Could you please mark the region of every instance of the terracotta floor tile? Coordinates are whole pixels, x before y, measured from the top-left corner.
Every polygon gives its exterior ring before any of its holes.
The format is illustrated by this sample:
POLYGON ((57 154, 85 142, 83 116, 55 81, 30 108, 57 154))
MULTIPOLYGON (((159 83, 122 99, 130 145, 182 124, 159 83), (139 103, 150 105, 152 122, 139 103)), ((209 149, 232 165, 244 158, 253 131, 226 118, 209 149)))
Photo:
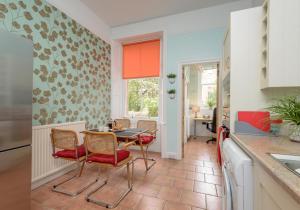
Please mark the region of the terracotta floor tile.
POLYGON ((197 167, 196 172, 208 174, 213 174, 213 168, 209 167, 197 167))
POLYGON ((164 206, 165 201, 164 200, 152 197, 144 196, 140 202, 137 208, 135 209, 138 210, 162 210, 164 206))
POLYGON ((196 181, 195 183, 194 190, 196 192, 217 196, 216 188, 214 184, 204 183, 206 182, 200 182, 196 181))
POLYGON ((158 176, 154 181, 153 183, 161 186, 172 186, 174 182, 175 178, 174 177, 166 176, 158 176))
POLYGON ((205 167, 219 168, 220 167, 218 163, 217 162, 205 161, 204 162, 204 167, 205 167))
POLYGON ((216 185, 217 193, 218 197, 222 197, 222 193, 223 189, 222 186, 218 185, 216 185))
POLYGON ((138 187, 134 187, 133 190, 135 192, 140 193, 144 195, 151 196, 155 197, 159 192, 161 188, 161 186, 156 184, 152 184, 146 183, 147 184, 143 184, 138 187))
POLYGON ((195 180, 195 174, 197 173, 193 172, 187 172, 186 179, 191 180, 195 180))
POLYGON ((143 195, 132 191, 121 201, 120 206, 125 207, 123 208, 127 207, 127 209, 132 209, 136 208, 142 199, 143 197, 143 195))
POLYGON ((195 173, 195 180, 198 181, 204 181, 204 178, 205 174, 201 173, 195 173))
POLYGON ((211 195, 206 195, 207 205, 207 210, 221 210, 222 208, 222 201, 220 197, 210 196, 211 195))
POLYGON ((198 166, 203 166, 203 161, 190 159, 185 159, 183 160, 185 164, 186 163, 198 166))
POLYGON ((174 186, 176 188, 185 190, 189 190, 193 191, 194 183, 194 181, 193 180, 183 179, 175 179, 174 186))
MULTIPOLYGON (((185 158, 181 160, 161 159, 157 153, 150 153, 150 155, 156 158, 157 162, 153 168, 147 172, 143 161, 135 161, 134 182, 133 190, 129 193, 116 209, 117 210, 195 210, 201 210, 206 209, 206 201, 208 206, 208 210, 219 210, 222 188, 219 184, 219 178, 221 178, 221 172, 216 163, 216 153, 215 144, 206 144, 206 138, 198 138, 195 140, 189 140, 185 147, 185 158), (211 194, 220 196, 218 197, 209 195, 211 194), (210 182, 215 184, 205 183, 210 182)), ((103 210, 107 208, 85 201, 86 194, 101 184, 107 175, 110 175, 109 183, 102 190, 93 195, 96 198, 100 198, 108 202, 114 202, 117 197, 127 188, 126 169, 123 168, 119 170, 101 170, 99 183, 92 186, 76 197, 71 197, 51 191, 51 186, 56 183, 72 175, 75 172, 71 172, 32 191, 31 195, 32 205, 32 210, 103 210)), ((92 164, 87 164, 84 170, 83 176, 74 182, 67 183, 63 188, 73 190, 85 184, 89 180, 93 179, 97 176, 98 168, 92 164)), ((134 156, 140 155, 140 151, 133 151, 134 156)))
POLYGON ((208 174, 205 174, 205 182, 213 184, 216 184, 221 185, 222 181, 222 177, 208 174))
POLYGON ((206 207, 205 196, 204 194, 188 191, 183 191, 182 194, 180 202, 185 204, 201 208, 205 209, 206 207))
POLYGON ((171 202, 167 201, 165 205, 163 210, 191 210, 191 206, 179 203, 173 202, 171 202))
POLYGON ((159 198, 163 200, 172 201, 176 201, 180 200, 181 196, 181 190, 177 190, 173 188, 167 187, 162 187, 160 190, 159 195, 158 193, 157 198, 159 198))
POLYGON ((222 171, 219 169, 217 169, 213 168, 213 174, 216 175, 221 176, 222 175, 222 171))
POLYGON ((204 209, 196 207, 192 207, 192 210, 204 210, 204 209))
POLYGON ((171 169, 170 169, 168 173, 168 176, 171 177, 182 178, 186 178, 187 174, 187 172, 183 170, 171 169))

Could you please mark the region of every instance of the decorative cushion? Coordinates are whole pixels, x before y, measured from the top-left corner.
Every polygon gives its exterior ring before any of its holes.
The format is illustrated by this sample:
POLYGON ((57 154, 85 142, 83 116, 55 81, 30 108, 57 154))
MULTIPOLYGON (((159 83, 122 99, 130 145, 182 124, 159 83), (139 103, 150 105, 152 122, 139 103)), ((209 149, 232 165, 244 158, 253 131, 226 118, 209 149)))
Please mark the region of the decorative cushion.
MULTIPOLYGON (((78 158, 76 156, 76 151, 74 150, 61 150, 63 151, 59 151, 54 154, 53 153, 53 157, 57 158, 61 157, 62 158, 70 158, 74 159, 78 158)), ((78 156, 79 158, 82 157, 86 155, 86 151, 84 145, 81 145, 77 147, 78 156)))
POLYGON ((154 140, 154 136, 150 135, 142 135, 138 138, 140 138, 140 141, 136 141, 137 144, 141 143, 139 142, 141 141, 143 145, 145 145, 149 144, 154 140))
MULTIPOLYGON (((93 154, 87 158, 87 162, 93 162, 104 163, 114 165, 116 165, 115 161, 115 157, 114 155, 100 154, 93 154)), ((130 153, 129 151, 125 150, 117 150, 117 160, 116 162, 118 163, 124 160, 129 157, 130 153)))

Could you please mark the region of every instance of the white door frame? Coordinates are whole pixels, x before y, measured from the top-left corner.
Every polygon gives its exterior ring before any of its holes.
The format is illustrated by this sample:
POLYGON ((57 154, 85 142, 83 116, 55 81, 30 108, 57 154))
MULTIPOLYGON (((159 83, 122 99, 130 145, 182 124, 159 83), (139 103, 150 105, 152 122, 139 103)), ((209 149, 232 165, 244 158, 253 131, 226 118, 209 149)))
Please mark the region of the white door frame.
MULTIPOLYGON (((182 83, 183 85, 182 79, 183 81, 182 75, 183 67, 184 65, 193 64, 213 63, 221 63, 221 59, 219 58, 213 58, 209 59, 201 59, 187 60, 179 62, 178 67, 178 86, 178 99, 181 99, 182 97, 183 88, 182 83)), ((177 135, 178 137, 177 142, 179 146, 178 145, 177 155, 177 159, 182 159, 182 129, 185 129, 183 128, 182 117, 183 113, 182 111, 184 104, 183 106, 184 101, 179 100, 177 117, 178 121, 178 128, 177 135)))

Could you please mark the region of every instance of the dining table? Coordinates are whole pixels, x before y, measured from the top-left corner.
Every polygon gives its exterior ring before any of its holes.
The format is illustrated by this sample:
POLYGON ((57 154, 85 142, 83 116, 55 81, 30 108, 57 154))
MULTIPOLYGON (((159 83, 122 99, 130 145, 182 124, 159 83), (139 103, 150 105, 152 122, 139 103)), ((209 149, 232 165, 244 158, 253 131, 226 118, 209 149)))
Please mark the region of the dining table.
MULTIPOLYGON (((124 128, 126 129, 118 130, 113 130, 111 129, 107 131, 109 132, 113 132, 119 140, 120 139, 125 139, 126 142, 132 141, 136 141, 137 140, 139 135, 146 133, 148 131, 147 129, 135 128, 124 128)), ((97 129, 88 129, 88 131, 99 132, 104 132, 97 129)), ((82 133, 85 131, 81 132, 82 133)))

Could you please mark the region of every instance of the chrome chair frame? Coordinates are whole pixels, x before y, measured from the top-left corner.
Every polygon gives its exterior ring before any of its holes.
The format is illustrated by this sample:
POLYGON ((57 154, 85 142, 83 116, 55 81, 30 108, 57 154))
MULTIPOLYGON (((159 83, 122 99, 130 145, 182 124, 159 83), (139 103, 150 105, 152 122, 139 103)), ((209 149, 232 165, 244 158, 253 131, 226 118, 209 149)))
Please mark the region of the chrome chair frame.
POLYGON ((75 139, 74 144, 76 159, 59 157, 53 157, 55 158, 59 158, 71 161, 76 161, 77 166, 78 167, 71 172, 75 172, 75 174, 69 178, 65 179, 58 183, 53 185, 52 187, 52 191, 64 194, 70 196, 76 196, 88 188, 96 182, 98 181, 96 180, 91 182, 79 189, 74 192, 73 193, 66 190, 61 189, 57 188, 65 183, 70 181, 76 178, 81 177, 85 163, 85 156, 81 157, 78 157, 78 139, 77 134, 76 132, 71 130, 57 129, 51 129, 50 137, 51 139, 52 147, 52 151, 54 155, 56 151, 55 142, 55 140, 53 134, 53 132, 58 131, 62 132, 66 132, 73 133, 75 139), (80 163, 82 162, 82 164, 80 167, 80 163))
MULTIPOLYGON (((86 197, 87 202, 91 202, 104 207, 111 209, 117 207, 119 204, 133 188, 134 165, 134 161, 132 161, 132 157, 130 156, 114 166, 110 164, 103 163, 91 162, 98 165, 98 174, 97 181, 99 180, 100 176, 100 169, 101 167, 122 169, 126 163, 127 173, 128 187, 126 191, 118 198, 118 200, 113 203, 108 203, 101 200, 95 199, 92 198, 92 195, 102 188, 107 184, 109 180, 109 176, 104 180, 102 184, 93 190, 88 193, 86 197), (130 171, 130 163, 131 165, 131 174, 130 171)), ((118 143, 117 142, 117 138, 115 134, 114 133, 106 132, 102 132, 100 133, 87 131, 83 133, 88 134, 88 133, 93 134, 99 135, 103 134, 106 135, 108 134, 113 136, 113 138, 115 150, 114 152, 115 160, 117 160, 117 155, 116 151, 118 143)), ((130 142, 123 145, 123 149, 127 149, 130 146, 134 144, 134 142, 130 142)), ((85 137, 85 147, 87 151, 86 154, 87 154, 86 161, 88 158, 88 143, 85 137)))
MULTIPOLYGON (((137 141, 139 141, 139 145, 141 150, 142 156, 143 157, 136 157, 134 160, 134 161, 139 160, 144 160, 145 165, 146 169, 146 171, 148 171, 156 164, 156 160, 153 158, 149 158, 148 156, 148 152, 149 146, 150 146, 155 142, 156 136, 157 128, 157 124, 155 124, 155 128, 156 127, 154 130, 149 130, 145 133, 152 135, 154 139, 152 142, 146 145, 142 144, 142 142, 139 135, 137 141), (153 162, 149 165, 148 166, 148 161, 149 161, 153 162), (145 151, 144 149, 145 146, 145 151)), ((148 121, 150 120, 140 120, 137 122, 137 126, 139 129, 139 122, 148 121)), ((158 122, 154 121, 153 122, 157 123, 158 122)))

